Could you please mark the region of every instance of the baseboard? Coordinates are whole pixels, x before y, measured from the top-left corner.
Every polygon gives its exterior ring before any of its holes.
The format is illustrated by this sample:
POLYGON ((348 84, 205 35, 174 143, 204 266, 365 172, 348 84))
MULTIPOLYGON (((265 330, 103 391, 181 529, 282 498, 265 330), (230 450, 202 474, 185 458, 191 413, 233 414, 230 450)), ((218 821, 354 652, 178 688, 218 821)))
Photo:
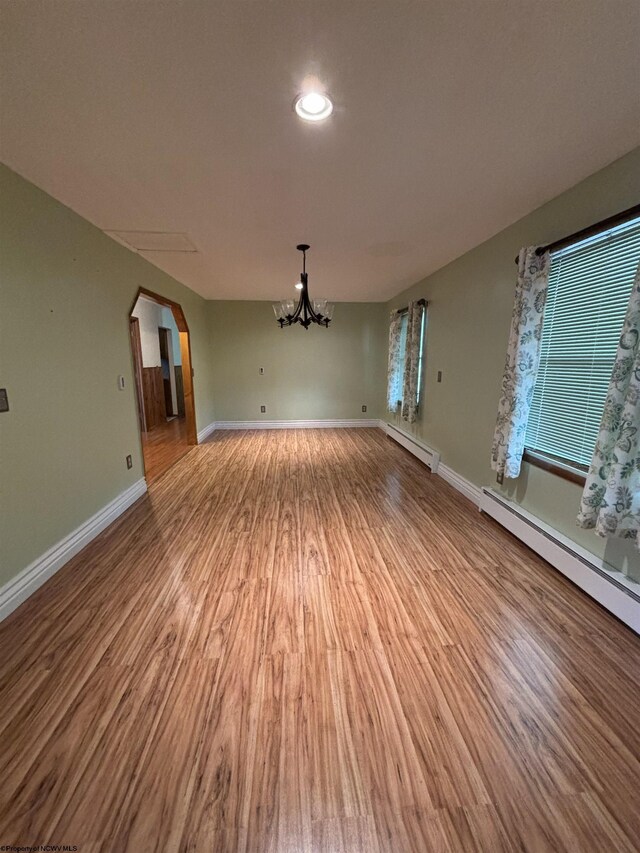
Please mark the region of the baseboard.
POLYGON ((491 489, 486 488, 481 491, 480 508, 532 549, 584 591, 640 635, 640 584, 635 584, 600 558, 575 543, 535 516, 491 489))
POLYGON ((473 502, 475 506, 479 507, 481 502, 482 490, 474 484, 463 477, 447 465, 440 463, 437 474, 473 502))
POLYGON ((0 622, 4 619, 31 595, 48 579, 147 491, 147 485, 145 479, 140 479, 85 522, 29 565, 0 589, 0 622))
POLYGON ((324 419, 322 420, 300 420, 248 421, 217 421, 214 429, 227 430, 283 429, 326 428, 334 428, 379 427, 379 419, 324 419))
POLYGON ((197 433, 197 440, 198 444, 203 442, 215 431, 216 427, 216 422, 214 421, 209 424, 197 433))
POLYGON ((386 433, 391 438, 410 452, 427 466, 434 474, 438 472, 440 461, 440 454, 412 435, 393 424, 380 420, 379 425, 386 433))

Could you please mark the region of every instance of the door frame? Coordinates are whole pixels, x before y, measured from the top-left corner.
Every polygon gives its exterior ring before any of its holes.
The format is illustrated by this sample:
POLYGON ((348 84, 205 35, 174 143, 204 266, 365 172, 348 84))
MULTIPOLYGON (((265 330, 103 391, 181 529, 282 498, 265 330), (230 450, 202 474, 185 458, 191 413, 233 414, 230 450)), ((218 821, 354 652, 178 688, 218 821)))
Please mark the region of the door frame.
POLYGON ((133 359, 134 377, 139 428, 141 432, 146 432, 146 415, 144 405, 142 378, 142 354, 139 321, 137 317, 129 315, 129 323, 130 341, 133 359))
POLYGON ((180 304, 145 288, 139 287, 127 317, 132 318, 132 313, 140 296, 144 296, 160 305, 170 308, 178 329, 181 354, 185 417, 186 436, 188 445, 198 445, 197 437, 193 380, 194 373, 192 363, 189 328, 182 308, 180 304))
MULTIPOLYGON (((161 326, 158 329, 160 344, 161 359, 162 361, 163 342, 167 353, 167 360, 169 368, 169 377, 167 381, 169 382, 169 389, 171 416, 177 416, 179 407, 177 400, 177 391, 175 373, 175 367, 173 351, 173 339, 172 328, 161 326)), ((165 403, 166 401, 166 387, 165 389, 165 403)), ((166 415, 169 416, 169 410, 166 415)))

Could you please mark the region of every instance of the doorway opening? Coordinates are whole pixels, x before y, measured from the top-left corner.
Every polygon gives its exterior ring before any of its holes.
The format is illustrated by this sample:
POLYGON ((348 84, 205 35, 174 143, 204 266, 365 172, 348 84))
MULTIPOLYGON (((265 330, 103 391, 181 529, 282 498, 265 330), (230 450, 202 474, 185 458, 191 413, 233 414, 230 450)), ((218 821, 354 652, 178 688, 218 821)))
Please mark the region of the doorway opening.
POLYGON ((197 442, 189 331, 181 306, 159 295, 140 287, 129 317, 129 325, 134 371, 138 416, 146 480, 151 482, 163 474, 197 442))

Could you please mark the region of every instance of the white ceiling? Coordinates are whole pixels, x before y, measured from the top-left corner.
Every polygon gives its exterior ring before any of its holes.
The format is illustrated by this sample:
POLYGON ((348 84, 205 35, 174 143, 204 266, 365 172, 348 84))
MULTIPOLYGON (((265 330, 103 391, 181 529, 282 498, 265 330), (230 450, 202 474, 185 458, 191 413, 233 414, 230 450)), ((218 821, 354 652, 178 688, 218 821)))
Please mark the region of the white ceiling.
POLYGON ((198 252, 141 252, 146 258, 207 298, 266 299, 289 295, 299 272, 298 242, 311 243, 308 264, 312 294, 340 300, 384 300, 433 271, 639 144, 640 4, 635 0, 385 0, 270 0, 81 0, 2 0, 2 160, 105 231, 169 232, 188 235, 198 252), (335 114, 322 125, 303 124, 292 111, 292 101, 308 74, 318 74, 335 100, 335 114))

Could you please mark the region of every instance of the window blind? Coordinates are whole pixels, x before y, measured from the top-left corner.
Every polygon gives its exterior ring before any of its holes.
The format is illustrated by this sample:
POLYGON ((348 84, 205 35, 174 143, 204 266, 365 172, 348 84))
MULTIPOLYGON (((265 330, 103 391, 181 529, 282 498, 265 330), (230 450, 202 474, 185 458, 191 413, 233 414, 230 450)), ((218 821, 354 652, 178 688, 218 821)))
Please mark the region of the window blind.
POLYGON ((526 434, 526 446, 583 466, 589 466, 597 438, 608 387, 635 274, 640 258, 640 217, 552 254, 541 344, 541 357, 526 434))

